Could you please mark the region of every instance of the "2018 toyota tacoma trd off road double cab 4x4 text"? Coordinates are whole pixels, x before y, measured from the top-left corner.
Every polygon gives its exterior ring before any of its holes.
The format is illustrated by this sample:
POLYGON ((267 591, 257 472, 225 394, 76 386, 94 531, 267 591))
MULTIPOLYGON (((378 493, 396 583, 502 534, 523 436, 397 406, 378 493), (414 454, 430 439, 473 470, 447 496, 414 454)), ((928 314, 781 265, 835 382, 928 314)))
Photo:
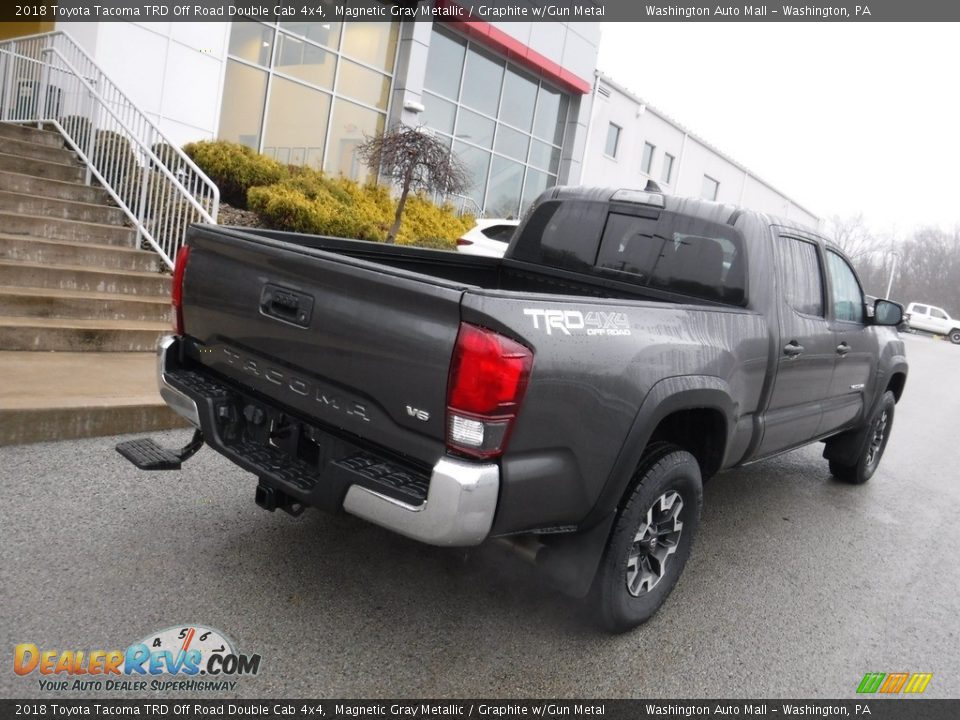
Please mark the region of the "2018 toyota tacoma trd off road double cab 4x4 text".
POLYGON ((204 442, 259 479, 255 497, 261 506, 298 513, 307 506, 347 512, 425 543, 468 547, 499 536, 524 545, 547 576, 572 595, 589 596, 605 626, 620 631, 647 620, 662 603, 681 575, 699 525, 703 480, 718 472, 820 440, 834 476, 852 484, 868 481, 880 462, 908 371, 903 345, 896 332, 903 308, 884 299, 867 308, 857 276, 839 249, 804 228, 731 206, 650 192, 560 187, 546 191, 529 210, 502 259, 264 230, 194 225, 178 257, 172 288, 177 330, 159 346, 159 383, 166 402, 198 428, 194 442, 178 454, 145 440, 124 443, 117 449, 142 468, 175 468, 204 442))

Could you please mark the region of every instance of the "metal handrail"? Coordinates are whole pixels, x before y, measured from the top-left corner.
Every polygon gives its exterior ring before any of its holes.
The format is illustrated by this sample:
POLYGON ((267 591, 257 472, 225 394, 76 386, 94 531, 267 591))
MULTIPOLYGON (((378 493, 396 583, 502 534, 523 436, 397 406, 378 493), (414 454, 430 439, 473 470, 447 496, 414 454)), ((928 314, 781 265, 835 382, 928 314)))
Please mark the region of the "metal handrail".
POLYGON ((28 123, 57 129, 86 166, 86 182, 98 181, 125 214, 137 231, 138 243, 156 251, 171 268, 188 226, 194 222, 216 223, 219 206, 219 189, 194 162, 179 148, 106 75, 96 63, 64 30, 0 41, 0 122, 28 123))
POLYGON ((484 217, 484 211, 476 200, 469 196, 453 193, 446 193, 438 191, 433 193, 433 200, 436 205, 451 204, 459 216, 469 213, 478 219, 484 217), (468 207, 470 204, 474 207, 475 211, 470 212, 468 207))

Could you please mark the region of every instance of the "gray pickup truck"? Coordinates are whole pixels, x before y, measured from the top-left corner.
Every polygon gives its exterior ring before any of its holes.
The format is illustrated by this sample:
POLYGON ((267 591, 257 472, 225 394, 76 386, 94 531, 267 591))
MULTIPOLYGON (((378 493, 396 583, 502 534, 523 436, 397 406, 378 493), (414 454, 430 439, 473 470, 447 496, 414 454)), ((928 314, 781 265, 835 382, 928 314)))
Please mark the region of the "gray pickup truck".
POLYGON ((883 299, 868 307, 856 274, 840 250, 803 227, 735 207, 643 191, 557 187, 547 191, 533 204, 501 259, 290 233, 194 225, 178 258, 172 289, 177 331, 159 345, 159 383, 165 402, 198 428, 193 441, 181 451, 164 450, 149 439, 123 443, 117 448, 142 469, 175 469, 204 442, 258 479, 257 504, 298 514, 307 506, 354 515, 425 543, 465 547, 500 537, 520 549, 562 590, 591 600, 603 625, 618 632, 642 623, 658 609, 679 579, 699 526, 703 481, 716 473, 821 440, 831 472, 842 482, 863 483, 875 472, 890 433, 896 403, 904 390, 908 364, 896 330, 903 308, 883 299))

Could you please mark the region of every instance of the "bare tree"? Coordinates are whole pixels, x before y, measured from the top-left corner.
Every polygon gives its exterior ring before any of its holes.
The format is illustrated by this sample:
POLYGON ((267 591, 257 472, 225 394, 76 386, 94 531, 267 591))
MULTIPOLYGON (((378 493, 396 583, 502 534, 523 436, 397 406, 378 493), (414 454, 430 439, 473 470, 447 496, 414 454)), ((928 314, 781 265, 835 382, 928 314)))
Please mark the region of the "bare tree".
POLYGON ((400 187, 400 195, 393 224, 388 233, 386 243, 393 243, 400 229, 404 207, 410 190, 435 191, 445 193, 463 193, 471 184, 468 169, 447 147, 424 128, 398 125, 369 139, 357 148, 357 154, 374 174, 391 179, 400 187))
POLYGON ((835 242, 852 261, 856 261, 862 257, 881 250, 879 241, 868 229, 861 215, 844 218, 834 215, 829 222, 829 233, 835 242))

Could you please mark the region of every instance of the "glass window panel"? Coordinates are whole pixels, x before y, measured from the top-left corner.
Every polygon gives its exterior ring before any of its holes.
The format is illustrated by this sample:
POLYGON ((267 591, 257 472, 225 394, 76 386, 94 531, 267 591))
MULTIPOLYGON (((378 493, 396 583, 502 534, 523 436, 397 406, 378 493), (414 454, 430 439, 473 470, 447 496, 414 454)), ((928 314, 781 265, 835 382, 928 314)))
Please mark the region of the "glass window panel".
POLYGON ((269 65, 272 50, 274 30, 264 25, 254 22, 233 22, 231 26, 231 30, 228 53, 237 57, 265 66, 269 65))
POLYGON ((471 46, 467 54, 461 102, 468 106, 486 114, 495 117, 497 113, 504 71, 503 62, 478 51, 471 46))
POLYGON ((339 94, 345 95, 386 111, 388 101, 390 84, 389 77, 380 73, 342 58, 340 65, 340 75, 337 87, 339 94))
POLYGON ((521 213, 548 187, 555 184, 555 177, 543 172, 529 168, 526 174, 523 193, 521 213))
MULTIPOLYGON (((827 264, 830 274, 830 284, 832 289, 835 320, 839 320, 862 323, 864 319, 864 297, 855 273, 845 260, 833 251, 827 251, 827 264)), ((946 319, 941 312, 935 309, 931 309, 931 316, 946 319)))
POLYGON ((783 295, 789 305, 798 312, 810 315, 823 316, 823 292, 819 257, 816 246, 812 243, 792 238, 784 238, 780 248, 783 257, 780 266, 784 290, 783 295))
POLYGON ((674 161, 674 156, 665 152, 662 167, 662 181, 667 184, 671 183, 674 161))
POLYGON ((497 129, 496 145, 495 150, 511 158, 522 162, 526 161, 528 147, 530 140, 529 136, 514 130, 503 125, 499 125, 497 129))
POLYGON ((324 141, 330 105, 330 96, 318 90, 275 76, 271 85, 264 144, 276 148, 276 157, 289 158, 288 162, 292 164, 304 164, 319 168, 322 162, 324 141))
POLYGON ((557 145, 562 145, 564 126, 566 121, 568 98, 565 94, 541 84, 538 96, 536 115, 534 126, 534 135, 557 145))
MULTIPOLYGON (((311 22, 285 22, 280 22, 280 28, 307 38, 313 42, 321 44, 334 50, 338 49, 342 24, 338 22, 315 21, 311 22)), ((327 14, 333 15, 333 4, 320 0, 319 5, 325 6, 327 14)))
POLYGON ((365 22, 346 23, 341 51, 353 58, 387 72, 392 72, 396 51, 398 31, 398 24, 391 22, 365 22))
POLYGON ((278 39, 278 46, 274 69, 281 72, 328 89, 332 89, 336 64, 336 55, 297 38, 280 33, 278 39))
POLYGON ((524 166, 519 163, 499 157, 494 157, 492 162, 490 178, 486 204, 484 208, 486 215, 496 217, 513 218, 517 216, 520 201, 524 172, 524 166))
POLYGON ((512 69, 508 69, 505 76, 501 116, 501 120, 521 129, 529 132, 532 126, 537 95, 537 81, 525 75, 521 75, 512 69))
POLYGON ((724 302, 741 303, 744 297, 744 281, 741 237, 730 228, 692 217, 663 212, 653 218, 610 212, 605 225, 595 266, 631 276, 629 280, 640 284, 711 300, 724 302))
POLYGON ((423 97, 424 111, 419 115, 421 123, 441 132, 449 134, 453 134, 454 123, 456 112, 456 104, 441 99, 428 93, 424 93, 423 97))
POLYGON ((425 81, 426 88, 446 97, 455 100, 459 98, 460 83, 466 49, 464 44, 443 33, 434 30, 431 37, 425 81))
POLYGON ((491 120, 466 109, 460 109, 455 136, 460 139, 488 148, 492 148, 495 123, 491 120))
POLYGON ((476 201, 478 207, 483 208, 483 200, 486 188, 486 181, 491 155, 487 151, 455 141, 453 145, 453 151, 467 167, 471 180, 471 185, 464 194, 476 201))
POLYGON ((617 154, 621 132, 621 128, 613 123, 609 123, 605 144, 604 151, 605 154, 610 157, 615 158, 617 154))
POLYGON ((531 145, 529 162, 536 167, 547 170, 552 173, 556 173, 559 166, 561 152, 560 149, 534 139, 531 145))
POLYGON ((645 174, 649 175, 651 172, 655 149, 655 146, 648 142, 645 142, 642 155, 641 164, 642 170, 645 174))
POLYGON ((368 138, 382 131, 384 126, 384 114, 362 107, 344 100, 336 100, 331 121, 329 144, 325 170, 332 174, 340 174, 362 182, 368 179, 369 171, 356 154, 356 148, 368 138))
POLYGON ((267 73, 232 60, 228 60, 225 79, 218 137, 224 140, 241 143, 255 149, 259 146, 259 141, 267 81, 267 73))
POLYGON ((718 196, 719 182, 711 177, 704 175, 702 184, 701 197, 711 201, 716 201, 718 196))

